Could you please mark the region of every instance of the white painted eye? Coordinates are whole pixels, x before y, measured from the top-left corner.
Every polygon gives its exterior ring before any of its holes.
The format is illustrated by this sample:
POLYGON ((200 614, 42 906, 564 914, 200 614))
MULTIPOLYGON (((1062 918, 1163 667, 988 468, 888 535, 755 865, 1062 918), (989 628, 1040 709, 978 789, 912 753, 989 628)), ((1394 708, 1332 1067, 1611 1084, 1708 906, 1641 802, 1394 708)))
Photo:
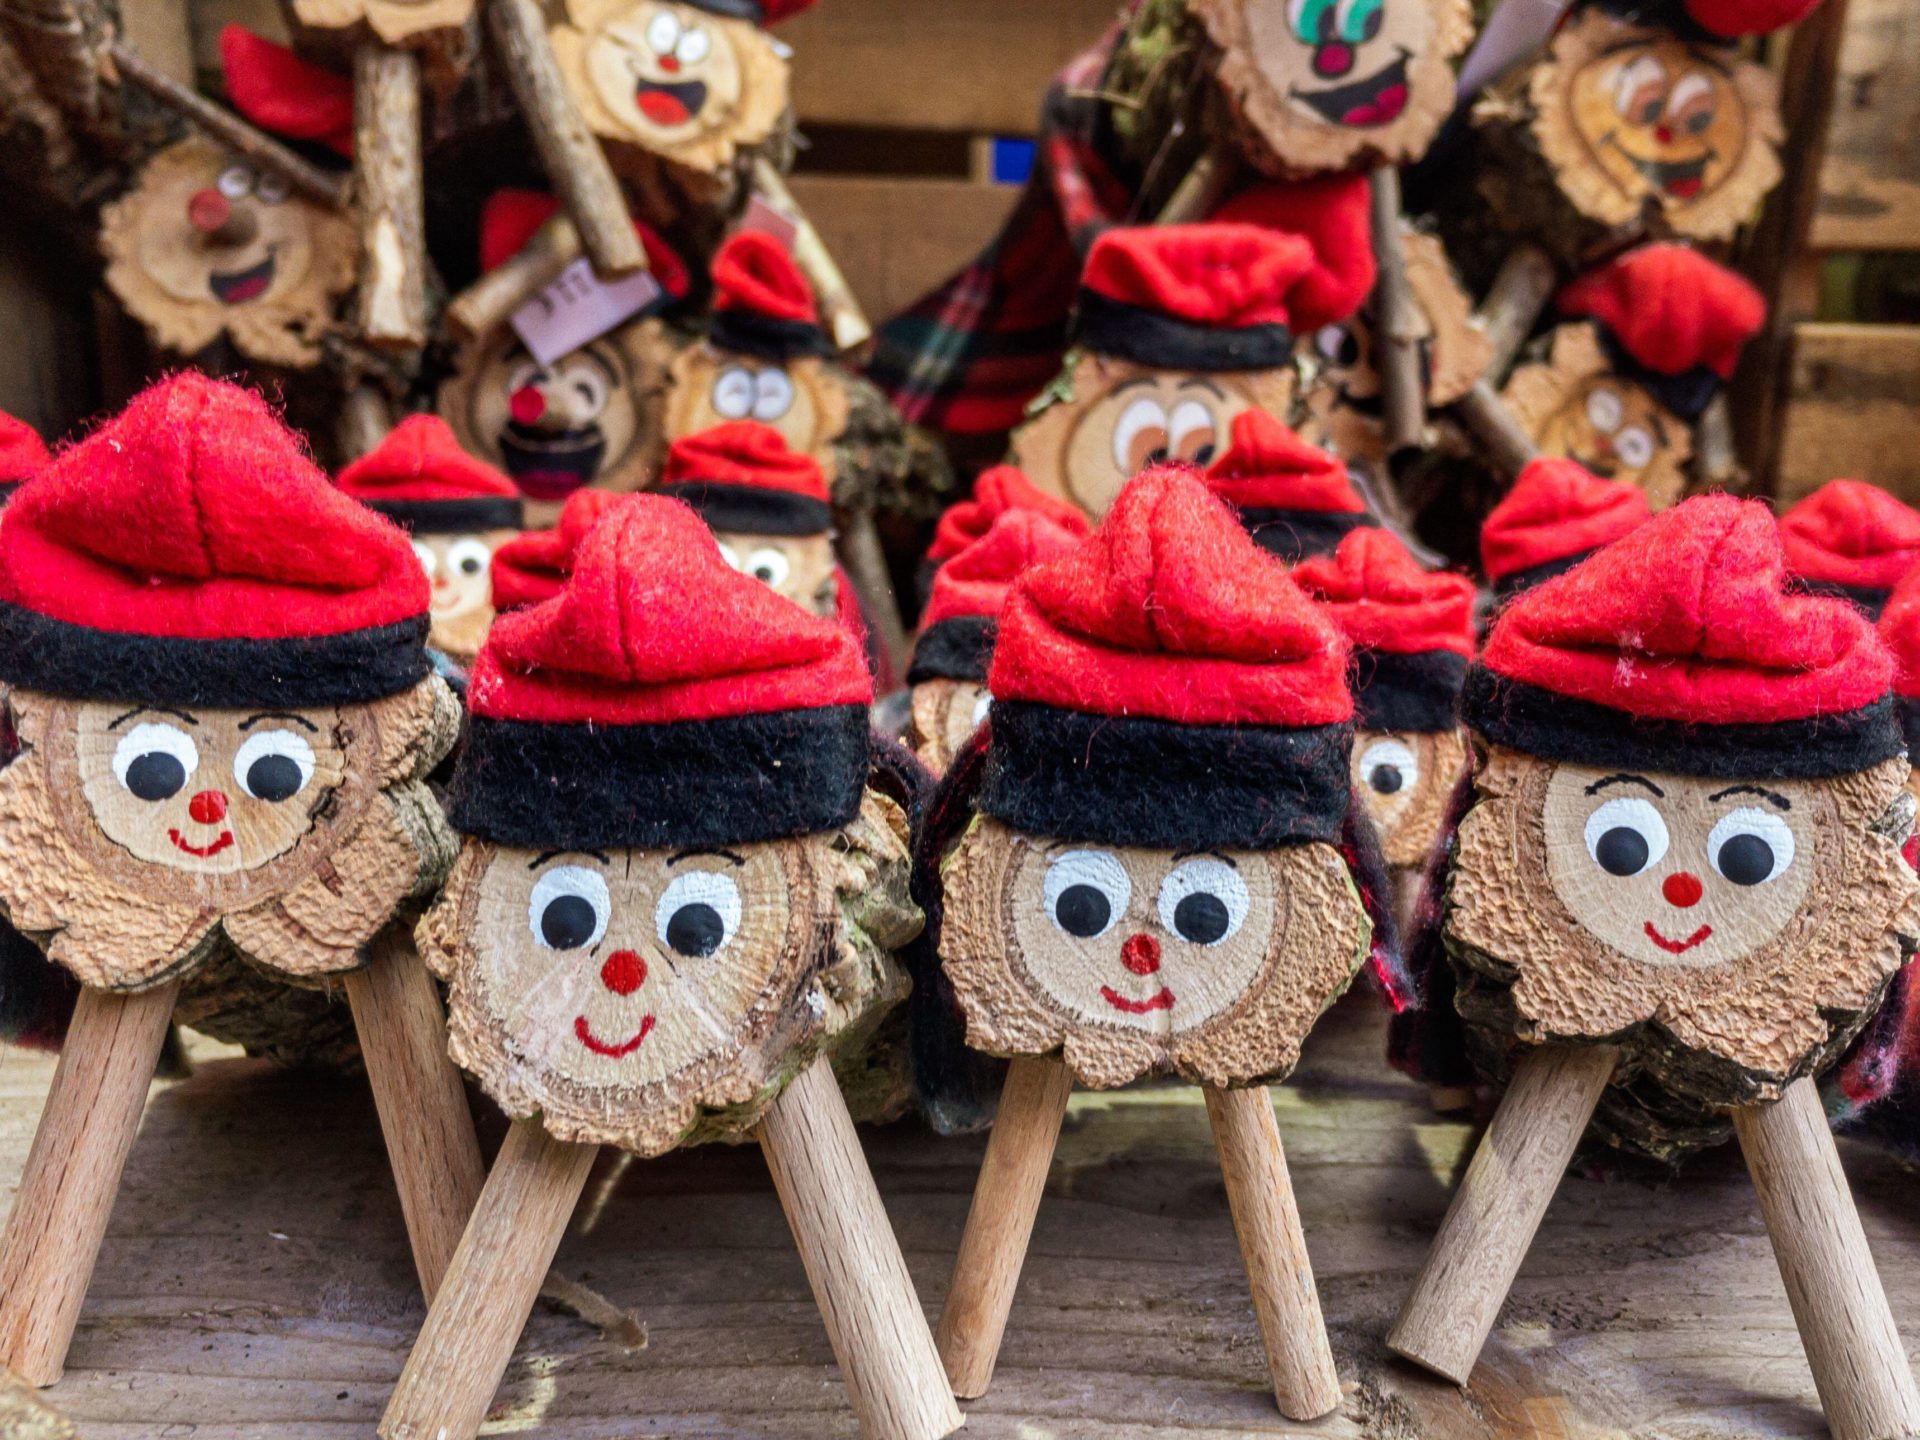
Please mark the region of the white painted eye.
POLYGON ((1162 926, 1189 943, 1205 946, 1218 945, 1238 932, 1245 921, 1249 905, 1247 888, 1234 866, 1218 858, 1199 858, 1179 864, 1162 882, 1156 902, 1162 926))
POLYGON ((720 950, 736 935, 741 921, 742 904, 738 886, 731 876, 717 872, 694 870, 678 875, 671 881, 657 903, 655 912, 656 932, 661 944, 675 953, 690 958, 707 958, 720 950))
POLYGON ((1170 417, 1168 427, 1167 454, 1170 458, 1200 465, 1208 464, 1212 460, 1215 440, 1215 424, 1212 412, 1204 403, 1196 400, 1185 400, 1176 405, 1170 417))
POLYGON ((663 10, 655 15, 646 26, 646 37, 649 47, 658 55, 665 56, 673 53, 681 37, 682 29, 679 18, 671 12, 663 10))
POLYGON ((741 561, 737 551, 730 545, 724 542, 715 542, 724 561, 733 569, 737 571, 742 569, 741 561))
POLYGON ((434 576, 438 567, 438 558, 431 545, 415 539, 412 543, 412 548, 426 576, 430 579, 434 576))
POLYGON ((1418 759, 1409 747, 1397 740, 1381 739, 1369 744, 1361 755, 1358 773, 1363 783, 1379 795, 1394 795, 1411 791, 1419 781, 1418 759))
POLYGON ((769 369, 759 373, 754 382, 755 396, 752 407, 753 418, 763 422, 772 422, 786 415, 793 405, 794 389, 791 379, 783 369, 769 369))
POLYGON ((577 421, 582 422, 598 417, 606 406, 609 396, 609 382, 607 376, 589 359, 577 358, 571 361, 562 360, 557 367, 558 378, 566 393, 577 421))
POLYGON ((272 803, 279 803, 292 798, 306 788, 314 773, 315 759, 311 744, 300 734, 288 730, 268 729, 251 733, 236 751, 232 769, 236 780, 247 795, 272 803))
POLYGON ((177 794, 196 771, 199 759, 196 745, 186 732, 169 723, 149 722, 136 725, 118 740, 111 763, 118 783, 138 798, 155 803, 177 794))
POLYGON ((546 379, 546 371, 538 362, 531 359, 523 359, 514 364, 507 373, 506 388, 509 394, 531 386, 537 385, 546 379))
POLYGON ((1047 914, 1061 930, 1077 938, 1090 939, 1106 933, 1126 910, 1131 898, 1131 883, 1123 866, 1111 852, 1095 850, 1076 850, 1063 853, 1051 862, 1042 887, 1047 914))
POLYGON ((257 198, 267 205, 278 205, 287 200, 291 192, 290 184, 283 176, 269 172, 263 172, 254 184, 254 192, 257 198))
POLYGON ((738 366, 724 369, 714 382, 711 394, 711 407, 725 419, 734 420, 747 418, 753 411, 758 397, 758 390, 753 372, 738 366))
POLYGON ((1663 108, 1668 77, 1664 66, 1655 55, 1642 54, 1619 69, 1614 81, 1614 103, 1617 112, 1632 125, 1648 125, 1658 118, 1663 108))
POLYGON ((453 574, 468 577, 476 577, 486 574, 490 566, 491 551, 485 542, 473 537, 464 537, 457 540, 449 547, 447 557, 448 568, 453 574))
POLYGON ((245 165, 232 165, 220 170, 216 182, 216 187, 220 194, 229 200, 239 200, 250 194, 255 182, 254 172, 245 165))
POLYGON ((530 932, 537 943, 550 950, 567 951, 589 948, 603 939, 611 916, 611 902, 606 882, 601 873, 583 866, 563 865, 543 873, 535 883, 529 900, 528 917, 530 932))
POLYGON ((777 588, 787 581, 792 567, 787 556, 776 548, 762 547, 754 550, 747 556, 744 568, 747 573, 771 587, 777 588))
POLYGON ((687 65, 697 64, 707 58, 712 48, 712 40, 708 31, 703 27, 696 25, 688 28, 673 51, 678 60, 687 65))
POLYGON ((1130 477, 1156 456, 1164 459, 1167 448, 1168 415, 1163 406, 1154 399, 1142 397, 1126 405, 1115 427, 1112 445, 1113 458, 1122 473, 1130 477))
POLYGON ((1669 834, 1662 816, 1648 800, 1636 797, 1620 797, 1606 801, 1595 810, 1586 823, 1584 839, 1591 856, 1604 872, 1622 878, 1641 874, 1661 860, 1669 848, 1669 834))
POLYGON ((1755 886, 1775 880, 1791 866, 1795 857, 1794 834, 1780 815, 1757 808, 1741 808, 1722 817, 1710 831, 1707 844, 1709 860, 1716 872, 1738 886, 1755 886))
POLYGON ((1654 440, 1645 429, 1638 426, 1629 426, 1619 432, 1614 438, 1614 449, 1621 460, 1635 469, 1643 468, 1653 460, 1655 452, 1654 440))
POLYGON ((993 700, 991 692, 984 692, 976 698, 972 710, 972 724, 976 729, 990 712, 993 700))
POLYGON ((1615 392, 1605 389, 1596 389, 1587 397, 1586 410, 1588 420, 1599 433, 1610 435, 1620 426, 1623 414, 1622 398, 1615 392))

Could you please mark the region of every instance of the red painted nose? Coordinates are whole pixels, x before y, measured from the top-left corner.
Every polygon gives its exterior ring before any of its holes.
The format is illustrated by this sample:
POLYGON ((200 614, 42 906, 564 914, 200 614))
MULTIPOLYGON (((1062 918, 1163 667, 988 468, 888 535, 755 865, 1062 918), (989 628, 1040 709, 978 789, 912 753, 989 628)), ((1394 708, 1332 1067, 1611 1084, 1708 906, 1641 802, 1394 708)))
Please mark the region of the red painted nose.
POLYGON ((228 798, 223 792, 209 790, 195 793, 189 803, 189 815, 198 824, 209 825, 222 821, 228 813, 228 798))
POLYGON ((1132 973, 1143 976, 1154 974, 1159 970, 1161 962, 1160 944, 1152 935, 1136 934, 1129 937, 1122 946, 1121 957, 1123 965, 1132 973))
POLYGON ((1656 127, 1655 133, 1658 143, 1664 145, 1671 144, 1674 138, 1674 133, 1670 125, 1663 123, 1656 127))
POLYGON ((670 54, 659 57, 658 63, 663 71, 670 74, 678 73, 681 68, 681 63, 676 56, 670 54))
POLYGON ((545 397, 537 387, 528 385, 515 390, 510 397, 509 406, 512 419, 523 425, 531 425, 539 421, 544 414, 546 407, 545 397))
POLYGON ((1662 893, 1667 902, 1678 908, 1690 908, 1699 902, 1703 894, 1703 883, 1690 872, 1678 872, 1667 877, 1662 886, 1662 893))
POLYGON ((190 222, 200 231, 211 234, 222 229, 231 218, 232 208, 228 199, 216 189, 208 187, 197 190, 189 199, 187 208, 190 222))
POLYGON ((643 959, 631 950, 620 950, 610 955, 602 966, 601 975, 602 983, 615 994, 624 997, 636 992, 646 980, 647 968, 643 959))

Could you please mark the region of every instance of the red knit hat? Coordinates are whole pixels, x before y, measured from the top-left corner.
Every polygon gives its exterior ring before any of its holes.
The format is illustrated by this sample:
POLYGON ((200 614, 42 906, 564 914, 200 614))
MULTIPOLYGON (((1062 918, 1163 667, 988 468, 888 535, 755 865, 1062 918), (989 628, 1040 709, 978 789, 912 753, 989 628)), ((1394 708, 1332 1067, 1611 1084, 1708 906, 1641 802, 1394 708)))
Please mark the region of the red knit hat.
POLYGON ((1370 182, 1365 174, 1335 174, 1288 182, 1259 181, 1225 203, 1210 218, 1216 222, 1251 224, 1307 239, 1317 263, 1294 288, 1292 328, 1302 334, 1350 317, 1373 291, 1378 270, 1371 237, 1370 182))
POLYGON ((442 534, 503 528, 520 529, 525 520, 520 492, 506 475, 464 451, 446 422, 433 414, 417 414, 406 417, 372 450, 343 469, 338 476, 339 489, 414 532, 442 534))
POLYGON ((813 289, 783 244, 770 235, 755 230, 735 233, 720 248, 710 265, 714 292, 710 339, 718 348, 781 363, 805 355, 832 354, 833 346, 822 326, 813 289))
POLYGON ((829 492, 819 465, 810 456, 791 450, 780 432, 759 421, 730 421, 680 438, 670 445, 657 492, 687 502, 717 531, 777 535, 808 535, 828 532, 832 524, 829 492))
POLYGON ((471 671, 469 735, 452 782, 450 816, 462 831, 524 848, 692 847, 743 844, 832 829, 857 813, 867 768, 870 683, 857 643, 836 620, 813 616, 725 562, 706 527, 686 506, 658 496, 634 496, 610 506, 579 547, 572 575, 556 599, 497 619, 471 671))
POLYGON ((1684 0, 1686 11, 1693 21, 1711 34, 1727 39, 1770 33, 1801 21, 1820 5, 1820 0, 1684 0))
POLYGON ((34 427, 0 410, 0 505, 4 505, 20 484, 43 468, 52 459, 47 447, 34 427))
POLYGON ((996 700, 980 808, 1029 833, 1153 848, 1264 848, 1338 836, 1347 810, 1353 703, 1346 682, 1347 644, 1333 624, 1249 538, 1228 509, 1186 468, 1160 465, 1128 482, 1097 531, 1068 555, 1023 574, 1002 611, 989 683, 996 700))
POLYGON ((745 19, 761 26, 771 26, 811 8, 816 0, 685 0, 690 4, 711 13, 731 18, 745 19))
POLYGON ((219 44, 228 98, 238 112, 263 129, 288 139, 317 142, 344 156, 352 155, 354 103, 352 79, 306 62, 288 48, 268 40, 237 24, 228 24, 220 31, 219 44))
POLYGON ((1594 551, 1617 540, 1649 519, 1652 513, 1644 490, 1628 481, 1601 479, 1570 459, 1542 458, 1531 461, 1483 524, 1480 543, 1483 570, 1499 595, 1516 594, 1573 567, 1594 551))
POLYGON ((1233 418, 1229 446, 1204 473, 1209 489, 1236 510, 1248 531, 1263 548, 1292 564, 1304 555, 1331 553, 1353 529, 1375 525, 1342 460, 1313 446, 1265 411, 1250 408, 1233 418))
POLYGON ((1599 326, 1619 368, 1648 387, 1670 411, 1687 419, 1697 418, 1722 383, 1731 378, 1745 343, 1761 330, 1766 318, 1765 297, 1748 281, 1689 247, 1671 243, 1646 244, 1573 281, 1559 292, 1558 307, 1567 316, 1590 318, 1599 326))
POLYGON ((220 708, 292 708, 364 702, 408 688, 426 676, 427 582, 403 532, 337 491, 257 393, 187 371, 152 386, 82 442, 62 452, 13 502, 0 529, 0 682, 70 696, 220 708))
POLYGON ((944 677, 984 684, 1000 612, 1015 580, 1029 569, 1070 552, 1085 536, 1085 526, 1076 532, 1058 524, 1036 509, 1014 509, 1004 512, 987 533, 938 570, 922 620, 922 632, 915 646, 908 684, 944 677))
POLYGON ((1836 479, 1817 489, 1781 516, 1779 527, 1789 575, 1809 591, 1851 600, 1876 616, 1896 584, 1920 562, 1920 513, 1877 487, 1851 479, 1836 479))
POLYGON ((1353 531, 1342 540, 1335 555, 1310 557, 1292 572, 1296 584, 1324 607, 1355 648, 1355 698, 1361 725, 1372 730, 1439 732, 1456 727, 1459 698, 1474 647, 1473 612, 1477 589, 1464 575, 1425 572, 1403 543, 1388 531, 1376 528, 1353 531))
MULTIPOLYGON (((518 254, 538 229, 562 210, 559 200, 546 192, 510 188, 493 191, 483 204, 480 219, 480 267, 489 272, 518 254)), ((646 223, 635 218, 633 227, 641 240, 650 273, 662 288, 663 296, 653 308, 684 297, 690 288, 690 275, 680 256, 646 223)))
POLYGON ((544 602, 558 594, 571 573, 580 542, 618 497, 614 492, 586 487, 569 496, 553 529, 523 533, 508 540, 495 551, 491 568, 493 609, 502 612, 544 602))
POLYGON ((1892 654, 1895 664, 1894 691, 1910 756, 1920 756, 1920 566, 1910 571, 1895 588, 1878 623, 1877 630, 1892 654))
POLYGON ((1573 570, 1518 597, 1502 613, 1466 688, 1467 722, 1494 742, 1547 758, 1597 765, 1742 779, 1816 777, 1862 770, 1901 752, 1904 742, 1889 699, 1893 660, 1865 617, 1845 602, 1791 592, 1777 526, 1765 503, 1709 494, 1663 512, 1573 570))
POLYGON ((947 561, 983 537, 1003 514, 1016 509, 1036 511, 1076 536, 1083 536, 1091 529, 1083 511, 1065 501, 1037 489, 1016 466, 1003 464, 986 469, 975 480, 971 497, 952 506, 942 514, 925 558, 936 563, 947 561))

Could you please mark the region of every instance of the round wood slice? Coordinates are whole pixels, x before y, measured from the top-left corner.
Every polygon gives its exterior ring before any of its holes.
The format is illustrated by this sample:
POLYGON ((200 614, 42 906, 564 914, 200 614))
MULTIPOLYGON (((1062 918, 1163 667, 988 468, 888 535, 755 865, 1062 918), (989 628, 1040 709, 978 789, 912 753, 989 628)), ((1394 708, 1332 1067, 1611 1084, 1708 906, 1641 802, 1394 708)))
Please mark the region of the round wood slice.
POLYGON ((781 364, 721 350, 700 340, 682 349, 672 362, 663 414, 666 443, 732 420, 753 419, 773 426, 794 450, 809 454, 821 465, 830 485, 835 479, 841 441, 853 409, 845 371, 816 357, 803 357, 781 364))
POLYGON ((1441 831, 1453 792, 1468 772, 1469 752, 1464 732, 1457 730, 1434 733, 1359 731, 1355 734, 1351 766, 1354 789, 1365 804, 1378 833, 1387 863, 1397 869, 1418 869, 1424 865, 1441 831))

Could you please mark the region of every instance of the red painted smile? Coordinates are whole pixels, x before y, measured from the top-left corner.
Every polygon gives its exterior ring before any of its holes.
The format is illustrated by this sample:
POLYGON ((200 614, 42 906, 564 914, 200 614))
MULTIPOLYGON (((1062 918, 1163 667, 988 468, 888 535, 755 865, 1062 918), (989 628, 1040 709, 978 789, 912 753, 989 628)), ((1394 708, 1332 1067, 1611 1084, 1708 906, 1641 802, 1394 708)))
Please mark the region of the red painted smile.
POLYGON ((1678 955, 1695 947, 1706 940, 1713 933, 1711 925, 1703 925, 1685 940, 1672 940, 1660 933, 1650 921, 1645 923, 1645 933, 1657 946, 1668 953, 1678 955))
POLYGON ((223 831, 211 842, 203 846, 191 844, 184 838, 178 829, 170 829, 168 833, 172 842, 182 851, 199 858, 207 858, 220 852, 234 843, 234 834, 229 830, 223 831))
POLYGON ((656 1017, 649 1013, 644 1019, 638 1032, 624 1043, 616 1044, 604 1041, 595 1036, 585 1015, 577 1016, 575 1024, 575 1033, 580 1042, 595 1054, 611 1058, 623 1058, 637 1050, 654 1028, 656 1017))
POLYGON ((1161 1010, 1170 1010, 1174 1004, 1174 996, 1170 989, 1163 986, 1155 996, 1145 1001, 1136 1001, 1121 995, 1110 987, 1103 986, 1101 992, 1106 1001, 1115 1008, 1129 1014, 1142 1015, 1161 1010))

